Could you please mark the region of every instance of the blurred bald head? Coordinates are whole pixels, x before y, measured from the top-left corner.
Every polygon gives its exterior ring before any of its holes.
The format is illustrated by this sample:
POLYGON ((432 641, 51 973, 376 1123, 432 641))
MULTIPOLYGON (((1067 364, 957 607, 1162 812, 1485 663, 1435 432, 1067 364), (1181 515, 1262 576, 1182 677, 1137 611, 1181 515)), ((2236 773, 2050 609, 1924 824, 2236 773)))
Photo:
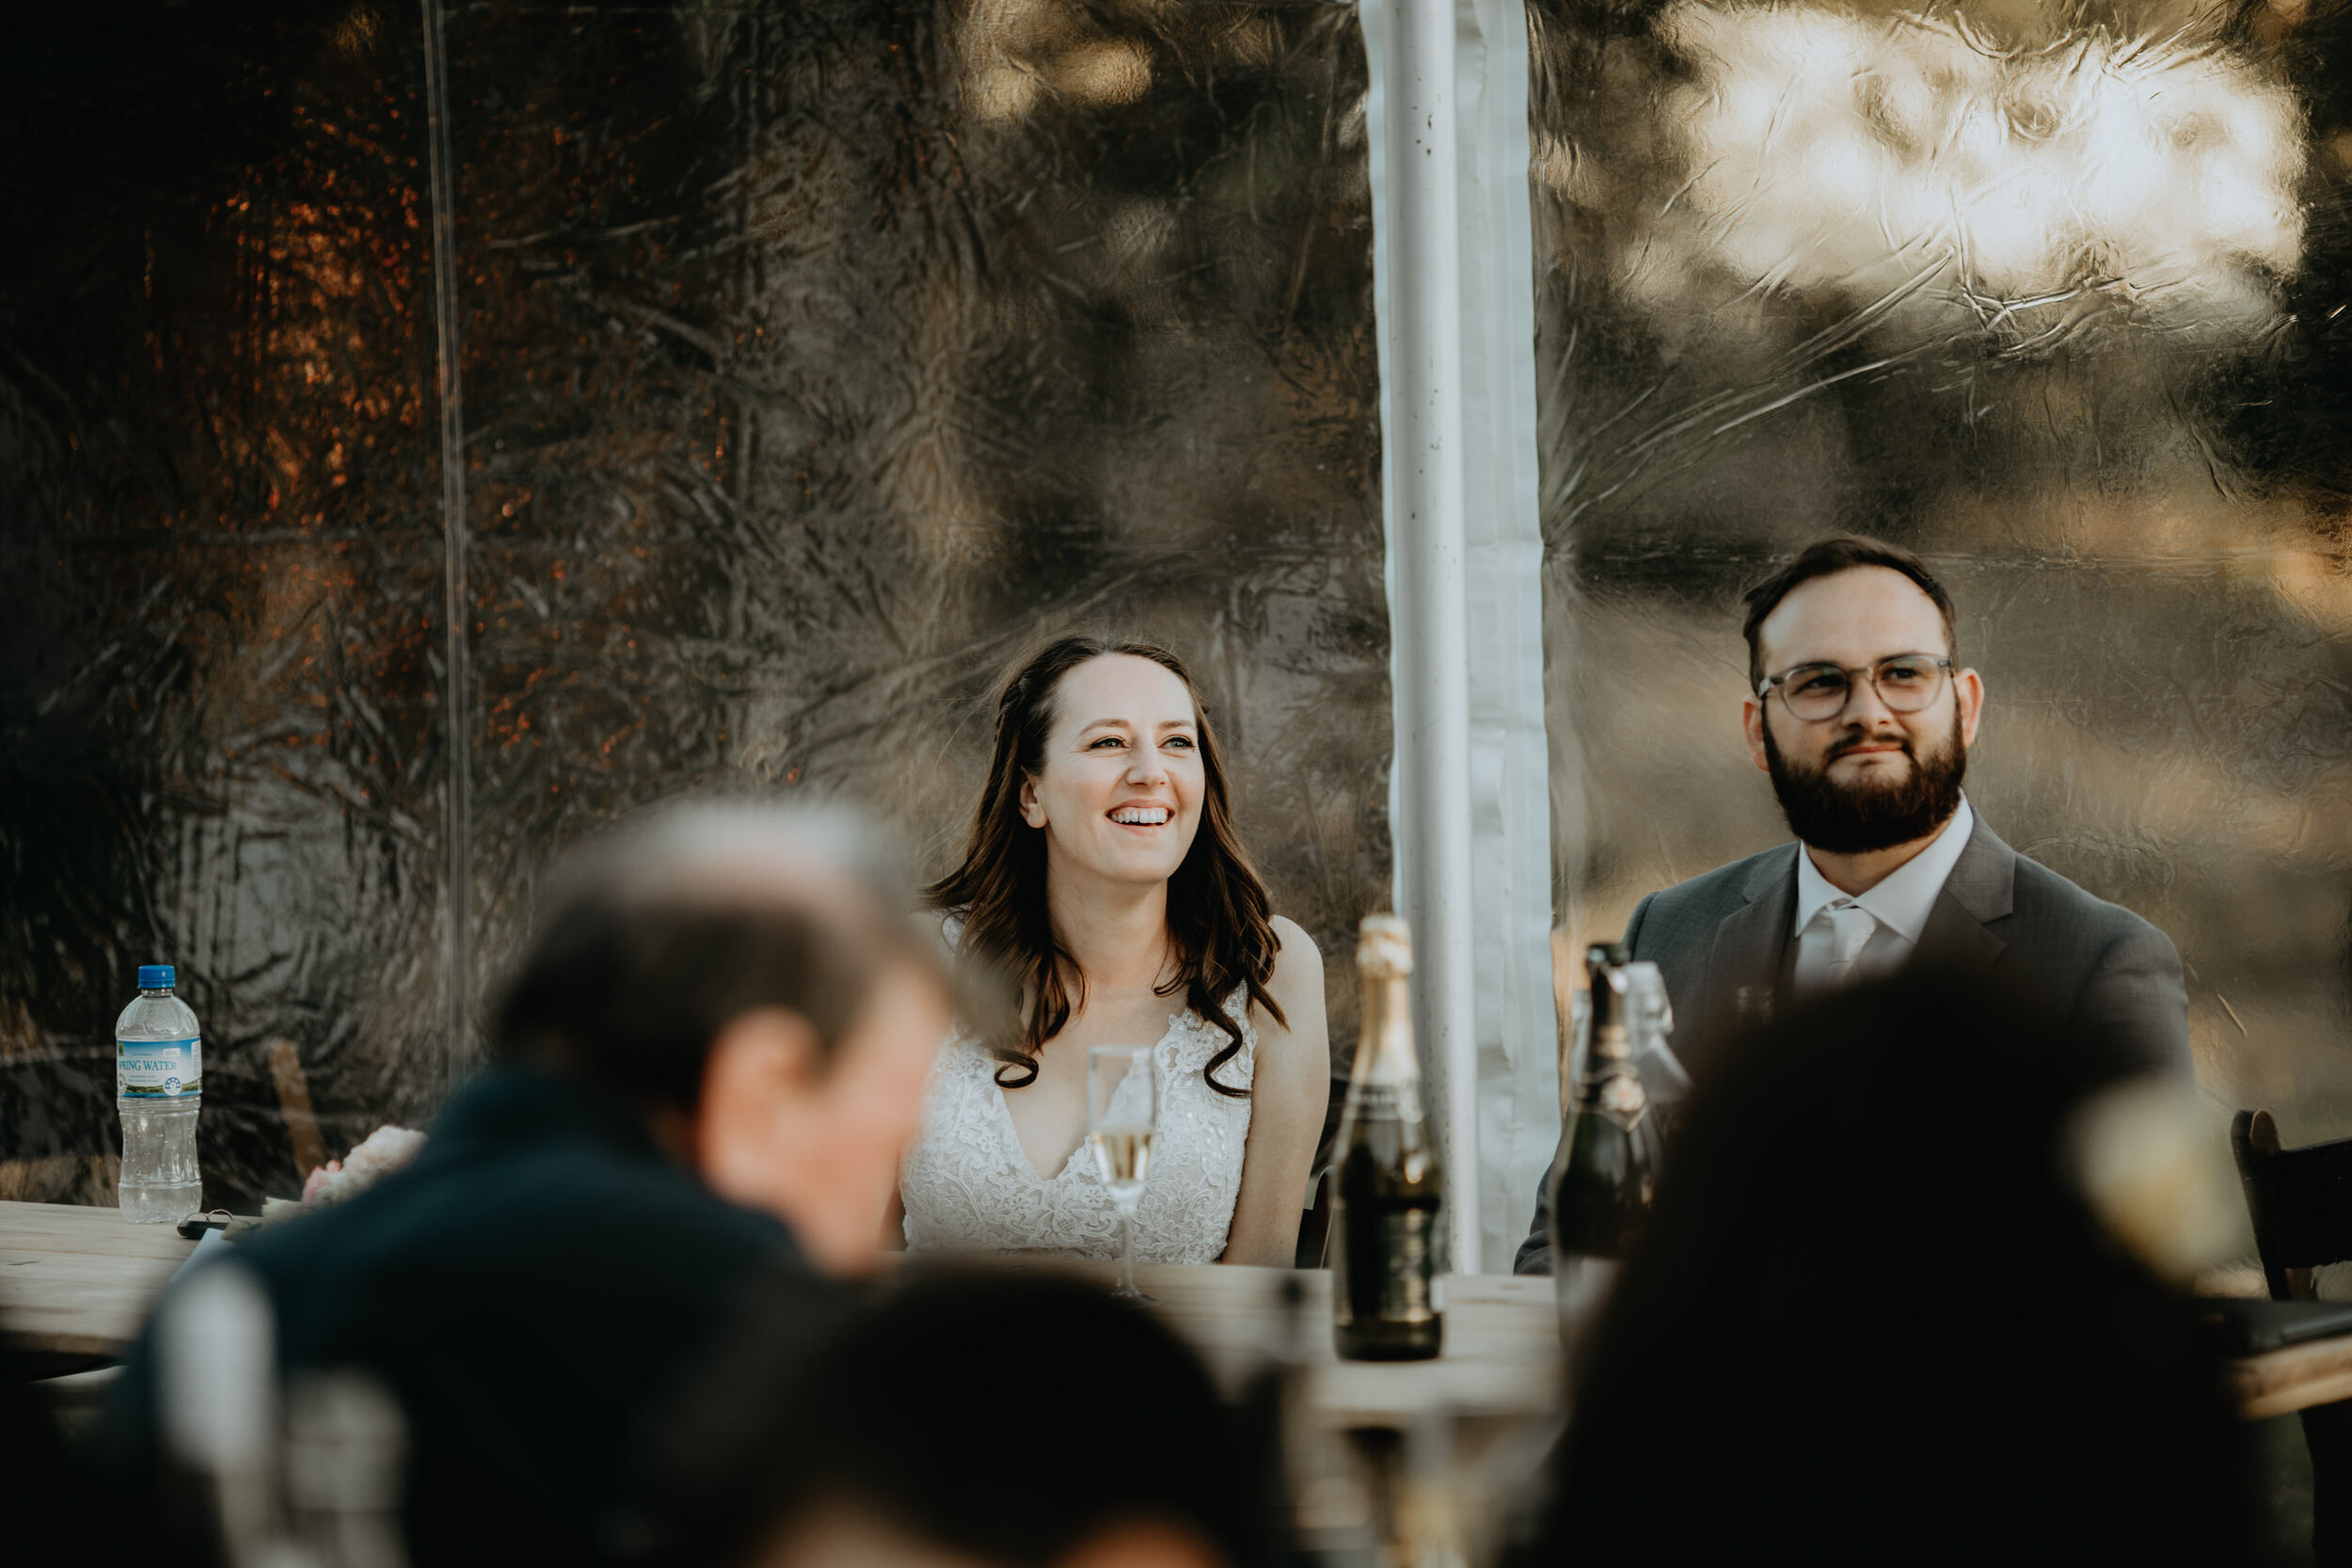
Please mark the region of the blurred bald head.
POLYGON ((650 1110, 698 1111, 710 1046, 734 1020, 763 1009, 786 1009, 807 1022, 821 1051, 832 1053, 852 1032, 883 979, 940 981, 937 959, 902 917, 913 902, 894 856, 871 830, 847 814, 818 809, 741 805, 693 805, 664 809, 570 856, 549 881, 539 928, 505 994, 495 1022, 498 1051, 507 1060, 582 1076, 650 1110))

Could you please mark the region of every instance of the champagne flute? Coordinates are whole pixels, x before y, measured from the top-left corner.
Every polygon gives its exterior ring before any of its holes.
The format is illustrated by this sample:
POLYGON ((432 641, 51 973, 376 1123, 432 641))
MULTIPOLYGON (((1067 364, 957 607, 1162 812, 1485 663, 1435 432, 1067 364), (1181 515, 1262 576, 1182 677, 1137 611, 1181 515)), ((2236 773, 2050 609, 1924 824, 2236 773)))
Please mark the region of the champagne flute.
POLYGON ((1122 1236, 1122 1279, 1112 1295, 1146 1304, 1155 1303, 1136 1285, 1133 1256, 1136 1214, 1148 1175, 1157 1114, 1157 1088, 1151 1046, 1109 1045, 1090 1048, 1088 1065, 1088 1138, 1099 1176, 1120 1212, 1122 1236))

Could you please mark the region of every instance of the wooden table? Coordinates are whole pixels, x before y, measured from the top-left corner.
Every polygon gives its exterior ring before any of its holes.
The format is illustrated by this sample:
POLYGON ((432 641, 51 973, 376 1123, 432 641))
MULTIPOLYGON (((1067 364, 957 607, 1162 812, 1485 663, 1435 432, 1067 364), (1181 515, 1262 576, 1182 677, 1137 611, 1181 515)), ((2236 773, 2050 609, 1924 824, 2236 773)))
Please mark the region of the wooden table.
MULTIPOLYGON (((1446 1410, 1467 1415, 1534 1415, 1555 1405, 1558 1354, 1548 1280, 1473 1275, 1448 1279, 1446 1354, 1436 1362, 1380 1365, 1338 1362, 1331 1345, 1327 1273, 1299 1273, 1298 1349, 1311 1365, 1309 1383, 1312 1403, 1338 1423, 1446 1410)), ((166 1282, 193 1248, 171 1227, 129 1224, 113 1209, 0 1201, 0 1323, 28 1350, 64 1355, 119 1356, 127 1349, 166 1282)), ((1161 1314, 1200 1350, 1212 1370, 1231 1387, 1260 1367, 1289 1333, 1281 1295, 1286 1270, 1146 1264, 1137 1273, 1144 1289, 1161 1300, 1161 1314)), ((1111 1265, 1056 1264, 1104 1278, 1116 1275, 1111 1265)))
MULTIPOLYGON (((1446 1326, 1443 1355, 1433 1361, 1380 1364, 1339 1361, 1333 1347, 1328 1273, 1216 1265, 1142 1265, 1136 1270, 1140 1288, 1160 1301, 1154 1311, 1190 1341, 1229 1390, 1279 1351, 1295 1330, 1282 1304, 1282 1285, 1295 1277, 1302 1288, 1295 1325, 1297 1353, 1308 1365, 1308 1402, 1334 1425, 1400 1423, 1421 1414, 1519 1417, 1549 1413, 1559 1407, 1559 1346, 1550 1279, 1492 1275, 1447 1276, 1441 1281, 1446 1326)), ((1106 1281, 1118 1276, 1114 1265, 1039 1265, 1073 1268, 1106 1281)))
POLYGON ((168 1225, 129 1223, 115 1209, 0 1201, 0 1323, 24 1349, 49 1355, 119 1358, 135 1337, 154 1298, 195 1246, 168 1225))
POLYGON ((2228 1369, 2229 1384, 2248 1419, 2266 1418, 2352 1398, 2352 1336, 2342 1336, 2291 1346, 2232 1361, 2228 1369))
MULTIPOLYGON (((1311 1402, 1333 1422, 1394 1420, 1440 1410, 1467 1416, 1530 1416, 1556 1407, 1559 1360, 1549 1280, 1489 1275, 1447 1277, 1445 1354, 1438 1361, 1385 1365, 1339 1362, 1331 1348, 1328 1274, 1312 1270, 1294 1275, 1300 1282, 1299 1349, 1310 1363, 1311 1402)), ((0 1201, 0 1323, 27 1350, 57 1356, 118 1357, 125 1352, 165 1283, 194 1247, 170 1227, 129 1224, 113 1209, 0 1201)), ((1282 1344, 1287 1329, 1280 1296, 1286 1270, 1147 1264, 1137 1270, 1139 1282, 1228 1386, 1237 1384, 1282 1344)), ((2352 1335, 2232 1361, 2230 1382, 2248 1418, 2266 1418, 2352 1398, 2352 1335)), ((1106 1279, 1116 1273, 1110 1265, 1066 1265, 1106 1279)))

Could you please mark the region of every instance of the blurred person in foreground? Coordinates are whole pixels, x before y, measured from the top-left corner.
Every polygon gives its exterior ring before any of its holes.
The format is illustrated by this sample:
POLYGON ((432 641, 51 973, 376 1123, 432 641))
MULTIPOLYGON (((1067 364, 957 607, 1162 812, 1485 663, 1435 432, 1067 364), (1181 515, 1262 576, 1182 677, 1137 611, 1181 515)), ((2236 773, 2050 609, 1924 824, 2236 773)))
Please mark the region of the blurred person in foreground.
POLYGON ((916 1270, 913 1278, 818 1343, 776 1329, 780 1315, 747 1314, 744 1332, 719 1347, 696 1381, 699 1393, 654 1446, 663 1482, 649 1489, 675 1528, 666 1562, 691 1568, 1248 1568, 1258 1560, 1259 1485, 1242 1463, 1213 1384, 1194 1354, 1160 1323, 1086 1280, 1048 1275, 916 1270))
POLYGON ((2235 1561, 2252 1545, 2243 1428, 2225 1396, 2218 1351, 2189 1302, 2142 1260, 2166 1259, 2082 1159, 2103 1112, 2153 1088, 2129 1053, 2070 1035, 1976 975, 1917 973, 1815 1001, 1771 1026, 1694 1095, 1649 1222, 1584 1353, 1546 1539, 1534 1561, 1736 1561, 1778 1548, 1832 1562, 2235 1561))
POLYGON ((1221 751, 1194 681, 1175 653, 1149 643, 1075 636, 1058 639, 1025 660, 999 691, 993 759, 961 863, 926 892, 964 967, 1004 981, 1014 1006, 972 1021, 942 1054, 922 1136, 908 1157, 899 1191, 911 1250, 1040 1251, 1115 1259, 1121 1235, 1117 1205, 1085 1152, 1089 1047, 1152 1044, 1160 1116, 1136 1225, 1135 1258, 1146 1261, 1291 1266, 1329 1089, 1322 960, 1311 937, 1275 913, 1234 825, 1221 751))
MULTIPOLYGON (((832 1309, 825 1279, 869 1268, 903 1147, 918 1124, 922 1085, 951 1013, 939 958, 904 917, 908 895, 859 827, 821 814, 707 806, 672 810, 573 859, 552 881, 541 923, 496 1016, 496 1065, 459 1091, 412 1164, 343 1204, 262 1233, 234 1249, 268 1289, 285 1370, 355 1368, 376 1374, 399 1401, 410 1440, 405 1519, 412 1561, 429 1565, 605 1561, 635 1528, 625 1481, 645 1419, 756 1284, 770 1311, 817 1322, 832 1309)), ((118 1416, 133 1450, 152 1451, 152 1330, 129 1373, 118 1416)))
MULTIPOLYGON (((2192 1070, 2182 966, 2172 942, 2150 923, 2011 849, 1972 808, 1961 786, 1985 708, 1981 675, 1959 664, 1951 596, 1914 553, 1877 540, 1841 535, 1815 543, 1744 594, 1748 679, 1741 718, 1751 761, 1767 775, 1796 840, 1644 897, 1623 935, 1632 958, 1659 963, 1677 1016, 1676 1048, 1695 1076, 1712 1069, 1712 1048, 1742 1037, 1739 1012, 1762 1013, 1920 961, 1995 979, 2063 1021, 2069 1038, 2096 1037, 2142 1069, 2188 1076, 2192 1070)), ((1549 1271, 1549 1180, 1515 1264, 1518 1273, 1549 1271)))
MULTIPOLYGON (((7 1332, 0 1332, 0 1517, 10 1560, 26 1563, 66 1562, 97 1555, 110 1545, 97 1526, 103 1497, 72 1463, 66 1435, 41 1378, 55 1375, 40 1357, 22 1349, 7 1332)), ((0 1310, 7 1307, 7 1293, 0 1290, 0 1310)))

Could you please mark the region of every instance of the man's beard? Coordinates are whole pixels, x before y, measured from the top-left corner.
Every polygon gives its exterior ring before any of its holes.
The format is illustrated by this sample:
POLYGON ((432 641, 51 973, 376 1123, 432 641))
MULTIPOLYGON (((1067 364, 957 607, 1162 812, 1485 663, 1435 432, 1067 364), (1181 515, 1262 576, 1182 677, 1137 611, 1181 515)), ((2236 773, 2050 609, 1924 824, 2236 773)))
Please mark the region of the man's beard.
MULTIPOLYGON (((1948 820, 1959 805, 1966 756, 1956 715, 1943 744, 1919 753, 1905 736, 1899 743, 1914 764, 1909 774, 1899 782, 1879 783, 1867 772, 1860 784, 1847 784, 1834 781, 1828 770, 1844 752, 1834 752, 1816 768, 1801 769, 1785 758, 1775 743, 1768 717, 1763 736, 1771 778, 1783 814, 1798 838, 1808 846, 1834 854, 1869 853, 1926 837, 1948 820)), ((1883 737, 1854 737, 1843 745, 1883 743, 1883 737)))

